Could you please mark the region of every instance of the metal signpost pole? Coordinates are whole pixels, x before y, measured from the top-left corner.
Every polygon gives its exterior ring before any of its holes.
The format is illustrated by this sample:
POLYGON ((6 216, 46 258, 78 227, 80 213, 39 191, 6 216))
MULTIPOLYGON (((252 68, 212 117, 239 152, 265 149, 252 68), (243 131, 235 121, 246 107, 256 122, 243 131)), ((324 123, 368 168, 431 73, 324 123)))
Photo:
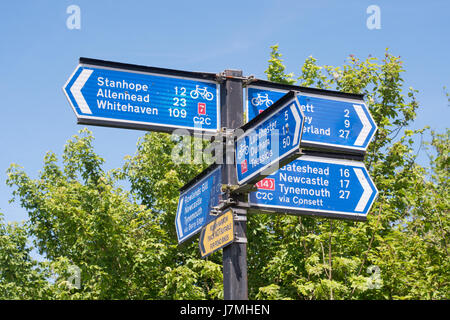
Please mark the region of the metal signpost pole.
MULTIPOLYGON (((221 88, 221 126, 224 131, 226 144, 224 158, 224 163, 222 166, 222 182, 226 189, 228 186, 227 198, 230 194, 230 189, 237 185, 237 176, 234 161, 234 152, 230 152, 234 147, 234 139, 230 139, 226 134, 243 125, 244 121, 243 106, 243 98, 242 71, 234 70, 225 70, 224 75, 224 82, 221 88)), ((235 242, 223 249, 223 273, 224 295, 224 300, 248 300, 247 267, 246 219, 246 209, 232 208, 236 218, 234 227, 235 229, 235 242)))

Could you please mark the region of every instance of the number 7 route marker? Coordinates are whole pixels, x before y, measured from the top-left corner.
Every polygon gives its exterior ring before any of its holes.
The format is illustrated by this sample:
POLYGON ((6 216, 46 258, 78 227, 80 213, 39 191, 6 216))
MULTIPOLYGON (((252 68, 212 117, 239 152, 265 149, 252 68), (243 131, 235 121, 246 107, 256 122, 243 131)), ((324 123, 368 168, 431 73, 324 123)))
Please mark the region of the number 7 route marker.
POLYGON ((215 135, 220 129, 219 85, 214 74, 191 72, 134 65, 86 58, 80 58, 80 63, 63 87, 64 92, 77 117, 78 124, 84 124, 141 130, 147 130, 171 133, 174 129, 185 129, 189 131, 200 130, 205 133, 215 135))

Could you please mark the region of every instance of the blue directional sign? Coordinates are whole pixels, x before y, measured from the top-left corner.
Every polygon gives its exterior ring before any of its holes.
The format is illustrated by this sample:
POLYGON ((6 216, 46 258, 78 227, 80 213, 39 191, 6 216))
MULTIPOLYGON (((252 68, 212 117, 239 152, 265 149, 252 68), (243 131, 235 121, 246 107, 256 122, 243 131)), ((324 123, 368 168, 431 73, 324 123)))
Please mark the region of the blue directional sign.
POLYGON ((87 64, 80 64, 66 83, 63 89, 80 123, 167 132, 171 132, 175 129, 201 130, 205 132, 217 132, 220 126, 219 111, 219 85, 214 80, 197 79, 185 76, 167 74, 168 69, 146 68, 140 69, 135 66, 128 68, 117 63, 111 63, 107 66, 103 66, 87 64))
POLYGON ((303 123, 303 115, 294 92, 290 92, 281 99, 270 109, 242 127, 242 130, 246 132, 238 137, 235 142, 237 179, 240 185, 247 183, 256 182, 260 177, 265 176, 275 171, 284 163, 291 160, 298 155, 299 148, 301 140, 303 123))
POLYGON ((221 198, 221 168, 218 167, 201 177, 194 183, 181 193, 176 214, 175 222, 178 240, 179 243, 183 242, 202 230, 200 229, 216 217, 210 214, 213 207, 218 205, 221 198))
MULTIPOLYGON (((305 93, 299 92, 298 98, 301 108, 305 115, 302 142, 302 146, 307 147, 315 147, 323 149, 354 151, 358 153, 365 152, 377 128, 375 123, 371 116, 367 107, 362 99, 344 98, 318 94, 305 93)), ((285 94, 288 90, 276 89, 249 85, 246 91, 246 112, 249 121, 275 102, 285 94)))
POLYGON ((254 210, 271 211, 294 214, 303 214, 359 220, 365 220, 378 192, 362 162, 346 160, 317 157, 305 155, 279 169, 277 172, 256 183, 258 191, 250 193, 249 198, 250 207, 254 210))

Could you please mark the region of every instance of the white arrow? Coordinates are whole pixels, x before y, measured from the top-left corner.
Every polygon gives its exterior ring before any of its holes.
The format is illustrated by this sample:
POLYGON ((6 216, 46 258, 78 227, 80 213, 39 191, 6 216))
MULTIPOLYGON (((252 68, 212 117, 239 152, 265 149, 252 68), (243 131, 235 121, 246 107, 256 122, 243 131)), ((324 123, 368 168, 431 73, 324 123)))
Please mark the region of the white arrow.
POLYGON ((78 77, 70 89, 70 91, 72 94, 76 102, 77 102, 81 112, 87 114, 92 114, 92 113, 83 96, 81 92, 82 89, 85 84, 91 75, 93 71, 94 70, 88 69, 83 69, 83 70, 78 77))
POLYGON ((181 214, 183 210, 183 204, 184 198, 183 196, 180 200, 179 206, 179 210, 177 210, 177 224, 179 232, 180 237, 178 238, 182 238, 183 236, 183 232, 181 224, 181 214))
POLYGON ((373 192, 373 191, 364 174, 361 168, 354 168, 354 171, 363 189, 363 193, 354 211, 358 211, 362 212, 366 206, 373 192))
POLYGON ((298 140, 301 126, 301 120, 294 102, 290 107, 291 111, 292 112, 295 119, 296 123, 295 131, 293 141, 293 146, 297 145, 298 140))
POLYGON ((357 114, 360 119, 363 126, 363 127, 356 140, 354 144, 356 146, 362 146, 364 143, 372 128, 372 126, 363 109, 361 105, 352 104, 357 114))

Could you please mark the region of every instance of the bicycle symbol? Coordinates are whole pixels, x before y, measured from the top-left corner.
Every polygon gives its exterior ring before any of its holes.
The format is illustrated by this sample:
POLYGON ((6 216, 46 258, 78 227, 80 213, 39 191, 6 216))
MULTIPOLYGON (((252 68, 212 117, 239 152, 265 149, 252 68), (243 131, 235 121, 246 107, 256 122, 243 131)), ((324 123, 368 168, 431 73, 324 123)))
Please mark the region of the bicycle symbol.
POLYGON ((200 89, 199 85, 196 85, 196 89, 191 91, 190 94, 193 99, 197 99, 200 96, 204 99, 211 101, 214 97, 213 93, 207 91, 207 87, 201 88, 200 89))
POLYGON ((266 107, 268 107, 272 105, 273 103, 273 101, 269 99, 268 95, 267 93, 262 95, 263 94, 258 93, 257 96, 252 99, 251 100, 252 105, 256 107, 261 105, 265 103, 266 107))
POLYGON ((244 155, 248 155, 248 147, 246 143, 239 145, 238 155, 238 159, 241 159, 244 155))

